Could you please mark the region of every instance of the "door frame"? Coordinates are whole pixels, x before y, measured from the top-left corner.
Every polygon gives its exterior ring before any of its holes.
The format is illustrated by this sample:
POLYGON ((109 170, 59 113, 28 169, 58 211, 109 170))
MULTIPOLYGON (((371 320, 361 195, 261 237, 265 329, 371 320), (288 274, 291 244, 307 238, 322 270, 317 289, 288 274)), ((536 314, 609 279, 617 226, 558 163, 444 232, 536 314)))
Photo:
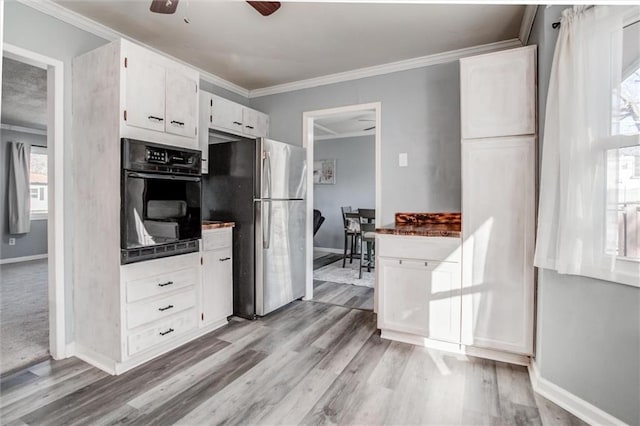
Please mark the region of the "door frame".
POLYGON ((49 311, 49 349, 51 356, 55 359, 61 359, 67 357, 66 342, 65 258, 64 199, 64 65, 62 61, 39 54, 8 43, 3 43, 3 56, 47 70, 47 139, 49 194, 47 234, 48 242, 48 289, 49 311))
POLYGON ((314 120, 338 114, 362 111, 375 111, 375 217, 376 223, 380 223, 381 213, 381 110, 381 102, 368 103, 344 106, 319 110, 303 112, 303 147, 307 149, 307 194, 306 199, 307 203, 306 222, 306 259, 305 300, 313 300, 313 216, 314 198, 313 188, 314 136, 314 120))

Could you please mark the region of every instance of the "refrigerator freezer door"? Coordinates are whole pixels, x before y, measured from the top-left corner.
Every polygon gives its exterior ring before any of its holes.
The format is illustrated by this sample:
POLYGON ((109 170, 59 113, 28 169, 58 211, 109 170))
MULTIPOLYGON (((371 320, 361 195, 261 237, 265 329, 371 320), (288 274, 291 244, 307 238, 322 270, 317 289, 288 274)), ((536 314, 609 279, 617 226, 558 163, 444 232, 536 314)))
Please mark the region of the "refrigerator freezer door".
POLYGON ((306 149, 288 144, 266 139, 260 139, 258 144, 261 148, 261 193, 259 198, 266 199, 304 199, 306 196, 306 176, 307 172, 306 157, 306 149))
POLYGON ((256 202, 256 218, 260 221, 256 225, 256 314, 262 316, 296 299, 303 297, 305 293, 305 275, 306 271, 305 256, 305 234, 306 202, 302 200, 286 201, 265 200, 256 202))

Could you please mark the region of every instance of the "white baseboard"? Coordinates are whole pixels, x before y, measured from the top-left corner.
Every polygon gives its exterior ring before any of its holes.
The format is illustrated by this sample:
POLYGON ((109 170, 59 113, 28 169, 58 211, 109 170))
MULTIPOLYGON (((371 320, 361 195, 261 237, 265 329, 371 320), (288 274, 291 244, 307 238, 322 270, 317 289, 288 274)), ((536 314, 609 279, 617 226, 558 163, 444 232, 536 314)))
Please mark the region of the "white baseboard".
POLYGON ((344 250, 340 249, 330 248, 318 247, 314 247, 314 251, 321 252, 332 253, 343 254, 344 250))
POLYGON ((423 337, 412 334, 385 329, 381 330, 381 337, 386 339, 399 341, 425 347, 449 352, 461 355, 478 357, 503 362, 519 365, 528 366, 530 362, 529 356, 488 349, 469 346, 457 343, 441 341, 423 337))
POLYGON ((48 254, 46 253, 44 254, 35 255, 29 256, 17 257, 4 259, 0 259, 0 265, 3 264, 8 264, 29 261, 43 259, 48 258, 48 254))
POLYGON ((584 400, 561 387, 542 377, 535 361, 533 359, 529 367, 529 373, 533 390, 537 393, 591 425, 625 425, 626 423, 584 400))

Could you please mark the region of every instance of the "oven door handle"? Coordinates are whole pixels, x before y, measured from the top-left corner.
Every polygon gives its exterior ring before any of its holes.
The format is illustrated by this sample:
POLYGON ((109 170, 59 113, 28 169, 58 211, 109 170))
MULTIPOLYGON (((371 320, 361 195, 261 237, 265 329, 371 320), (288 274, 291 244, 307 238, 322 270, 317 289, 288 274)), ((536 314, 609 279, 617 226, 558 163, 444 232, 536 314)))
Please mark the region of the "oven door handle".
POLYGON ((201 182, 201 177, 188 176, 164 174, 141 173, 135 172, 128 172, 127 177, 139 178, 146 179, 159 179, 176 181, 201 182))

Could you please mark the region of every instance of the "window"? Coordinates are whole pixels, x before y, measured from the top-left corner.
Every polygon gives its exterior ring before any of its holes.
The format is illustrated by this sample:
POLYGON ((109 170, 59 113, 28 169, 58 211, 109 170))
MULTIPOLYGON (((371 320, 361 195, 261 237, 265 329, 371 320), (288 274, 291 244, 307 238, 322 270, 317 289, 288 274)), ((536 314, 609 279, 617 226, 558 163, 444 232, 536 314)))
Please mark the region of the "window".
POLYGON ((36 146, 32 146, 30 157, 30 176, 29 180, 30 184, 31 212, 31 219, 34 220, 46 219, 48 212, 48 171, 47 164, 48 158, 46 148, 36 146))
MULTIPOLYGON (((606 254, 632 260, 640 260, 640 148, 637 137, 640 133, 640 56, 632 49, 624 49, 622 63, 630 65, 623 71, 622 82, 613 92, 611 122, 611 134, 614 148, 607 150, 606 158, 607 198, 606 233, 606 254)), ((640 24, 634 24, 627 27, 623 32, 624 41, 631 37, 636 37, 640 29, 640 24)))

